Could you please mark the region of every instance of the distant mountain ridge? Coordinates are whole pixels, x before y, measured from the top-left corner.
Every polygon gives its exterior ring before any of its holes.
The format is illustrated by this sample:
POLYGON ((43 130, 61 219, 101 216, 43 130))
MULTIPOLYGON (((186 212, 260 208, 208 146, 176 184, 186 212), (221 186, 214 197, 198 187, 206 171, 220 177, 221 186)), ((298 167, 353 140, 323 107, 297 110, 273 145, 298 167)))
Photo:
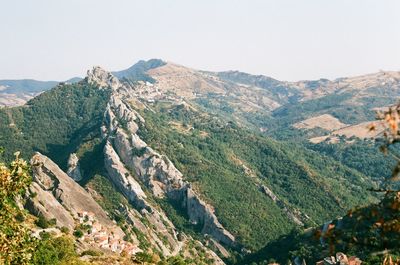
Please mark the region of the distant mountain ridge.
POLYGON ((113 72, 111 73, 114 75, 118 78, 124 78, 133 81, 143 81, 152 82, 152 84, 155 80, 152 77, 147 74, 147 71, 151 70, 151 69, 160 67, 166 64, 166 62, 165 62, 160 59, 151 59, 147 61, 141 60, 132 66, 127 69, 119 71, 113 72))
MULTIPOLYGON (((376 73, 352 77, 338 78, 334 80, 323 79, 292 82, 282 81, 263 75, 253 75, 238 71, 213 72, 197 70, 157 59, 151 59, 147 61, 141 60, 125 70, 111 72, 118 78, 134 82, 141 81, 153 83, 162 81, 166 77, 173 90, 174 81, 183 95, 188 96, 190 92, 196 91, 196 85, 201 91, 201 86, 210 88, 205 92, 221 94, 221 92, 242 96, 252 92, 252 97, 258 97, 257 102, 244 102, 248 107, 255 111, 259 108, 273 110, 288 104, 311 100, 335 94, 356 93, 355 99, 360 100, 369 95, 375 95, 391 97, 395 92, 392 88, 398 89, 398 85, 400 78, 400 72, 388 71, 383 71, 376 73), (387 91, 382 94, 380 87, 385 87, 387 91), (371 89, 377 89, 378 94, 371 89)), ((20 105, 32 97, 57 85, 59 81, 41 81, 26 79, 28 80, 0 80, 0 105, 20 105)), ((72 78, 64 82, 71 83, 78 81, 82 78, 72 78)))
MULTIPOLYGON (((0 106, 14 106, 21 105, 25 104, 25 102, 43 92, 52 88, 57 85, 60 81, 40 81, 32 79, 23 79, 21 80, 0 80, 0 106)), ((83 78, 75 77, 64 82, 67 83, 74 83, 79 81, 83 78)))

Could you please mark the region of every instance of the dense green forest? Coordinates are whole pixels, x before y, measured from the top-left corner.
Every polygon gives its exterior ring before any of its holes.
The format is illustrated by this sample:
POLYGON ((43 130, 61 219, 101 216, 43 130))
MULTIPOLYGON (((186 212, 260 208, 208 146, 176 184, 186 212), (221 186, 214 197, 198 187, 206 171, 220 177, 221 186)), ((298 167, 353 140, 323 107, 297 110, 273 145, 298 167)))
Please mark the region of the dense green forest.
POLYGON ((379 196, 383 199, 378 203, 363 207, 358 207, 351 210, 342 218, 331 221, 331 228, 324 234, 322 234, 323 226, 318 226, 305 232, 300 230, 295 231, 283 236, 277 240, 268 244, 259 251, 244 257, 237 264, 267 264, 272 261, 276 261, 283 264, 298 257, 307 261, 307 263, 314 263, 325 258, 333 255, 338 252, 343 252, 350 256, 354 255, 360 258, 364 264, 381 264, 385 257, 389 254, 394 261, 400 257, 399 209, 400 201, 400 194, 397 192, 390 192, 379 196))
POLYGON ((232 122, 226 122, 218 118, 180 106, 174 107, 160 105, 156 112, 146 111, 142 113, 146 120, 146 126, 139 130, 142 138, 154 148, 167 155, 186 177, 216 209, 217 215, 226 227, 235 234, 242 243, 251 249, 259 249, 268 242, 290 231, 295 226, 271 199, 260 191, 259 186, 266 185, 288 205, 297 209, 309 216, 308 225, 320 223, 330 218, 343 215, 350 206, 370 203, 374 199, 366 190, 374 185, 370 178, 353 169, 345 166, 326 156, 322 156, 316 152, 306 150, 299 145, 281 143, 238 126, 232 122))
POLYGON ((373 178, 375 180, 380 182, 391 175, 391 170, 394 166, 396 161, 393 158, 378 151, 379 149, 379 142, 367 141, 355 139, 351 144, 344 142, 340 142, 336 144, 331 144, 323 142, 319 144, 307 144, 307 147, 320 153, 329 156, 343 164, 373 178))
POLYGON ((109 97, 109 91, 99 89, 83 82, 75 84, 59 86, 49 91, 45 92, 31 100, 24 106, 12 108, 0 108, 0 146, 5 147, 5 156, 8 160, 12 157, 12 153, 19 149, 26 159, 30 158, 34 151, 38 151, 51 157, 56 163, 65 168, 68 157, 71 152, 75 152, 78 146, 100 134, 100 127, 105 107, 109 97))

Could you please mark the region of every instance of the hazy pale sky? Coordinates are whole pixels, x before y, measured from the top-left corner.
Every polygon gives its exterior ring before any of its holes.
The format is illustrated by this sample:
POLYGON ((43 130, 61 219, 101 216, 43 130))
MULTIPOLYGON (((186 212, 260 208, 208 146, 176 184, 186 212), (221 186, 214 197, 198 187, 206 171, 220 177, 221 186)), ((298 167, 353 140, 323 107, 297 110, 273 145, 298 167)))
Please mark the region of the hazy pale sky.
POLYGON ((255 74, 262 74, 283 80, 330 78, 362 74, 384 70, 400 70, 400 0, 197 0, 34 0, 0 0, 0 79, 33 78, 43 80, 64 80, 74 76, 84 76, 86 71, 94 65, 100 65, 109 70, 121 70, 141 59, 159 58, 195 68, 207 70, 239 70, 255 74))

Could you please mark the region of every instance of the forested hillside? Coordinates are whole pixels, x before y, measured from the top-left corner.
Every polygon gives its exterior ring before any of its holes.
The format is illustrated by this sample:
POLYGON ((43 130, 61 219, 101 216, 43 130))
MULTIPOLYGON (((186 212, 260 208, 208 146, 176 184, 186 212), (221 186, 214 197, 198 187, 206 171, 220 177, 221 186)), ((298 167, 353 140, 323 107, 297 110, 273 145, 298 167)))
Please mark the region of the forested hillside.
POLYGON ((395 162, 376 152, 377 144, 368 138, 341 135, 317 123, 309 128, 294 125, 314 117, 318 123, 321 117, 335 121, 337 126, 348 126, 373 119, 374 108, 392 102, 385 96, 380 100, 371 102, 370 97, 355 98, 356 94, 348 91, 307 98, 310 92, 324 86, 329 89, 334 87, 328 79, 299 84, 287 83, 260 76, 253 76, 237 72, 215 73, 198 71, 156 60, 147 62, 143 61, 128 69, 117 73, 120 79, 98 67, 94 67, 85 79, 75 84, 61 84, 31 100, 24 106, 0 109, 0 145, 5 148, 4 158, 9 161, 15 151, 20 151, 27 160, 36 150, 47 156, 67 172, 79 171, 81 177, 78 181, 124 232, 126 237, 147 254, 172 257, 177 256, 208 263, 214 260, 219 262, 215 252, 228 263, 266 260, 271 250, 281 249, 276 258, 285 259, 300 255, 289 251, 300 251, 304 231, 345 215, 349 209, 377 203, 379 196, 368 189, 382 187, 383 179, 395 162), (326 135, 326 140, 314 144, 310 138, 326 135), (361 99, 364 104, 345 105, 361 99), (190 244, 189 249, 183 249, 183 242, 190 244))
POLYGON ((30 158, 34 151, 39 151, 49 156, 61 166, 65 168, 69 154, 74 151, 81 145, 87 141, 91 140, 100 134, 100 126, 106 103, 109 97, 109 91, 104 90, 100 90, 86 83, 75 84, 58 86, 51 90, 31 100, 25 106, 10 108, 4 108, 0 109, 0 146, 6 147, 5 154, 6 158, 11 158, 13 153, 17 150, 21 151, 25 158, 30 158))
POLYGON ((236 233, 244 244, 252 249, 258 249, 266 243, 289 231, 297 225, 282 210, 286 207, 293 213, 300 211, 297 217, 309 226, 345 213, 349 205, 357 205, 370 203, 374 199, 366 190, 374 185, 370 178, 335 161, 327 156, 322 156, 315 152, 306 150, 299 145, 281 143, 248 130, 237 125, 194 110, 181 105, 177 106, 156 106, 157 112, 145 111, 143 115, 147 121, 145 129, 141 134, 152 147, 165 153, 183 173, 186 177, 215 207, 218 215, 231 231, 236 233), (261 190, 265 184, 284 203, 278 203, 261 190))

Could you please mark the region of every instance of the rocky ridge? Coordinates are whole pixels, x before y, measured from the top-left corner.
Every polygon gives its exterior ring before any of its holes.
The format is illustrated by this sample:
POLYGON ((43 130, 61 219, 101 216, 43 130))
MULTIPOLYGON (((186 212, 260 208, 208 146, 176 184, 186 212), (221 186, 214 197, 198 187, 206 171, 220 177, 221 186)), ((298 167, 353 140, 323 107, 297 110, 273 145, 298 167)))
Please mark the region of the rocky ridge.
POLYGON ((119 206, 118 215, 123 216, 127 225, 124 231, 117 225, 93 198, 94 191, 84 189, 47 157, 37 152, 30 161, 33 172, 33 181, 29 189, 25 207, 36 216, 42 216, 47 220, 56 220, 56 228, 35 229, 34 235, 40 237, 40 231, 50 231, 60 235, 63 227, 69 228, 70 233, 83 225, 91 227, 82 237, 77 239, 79 252, 90 249, 97 249, 110 255, 124 252, 130 255, 147 250, 148 244, 164 256, 173 256, 183 253, 188 257, 195 255, 191 248, 202 249, 207 257, 213 260, 213 264, 225 264, 216 254, 201 243, 183 234, 178 236, 178 232, 162 210, 146 201, 147 196, 138 184, 125 168, 115 152, 110 145, 105 145, 105 160, 116 162, 105 166, 109 171, 109 176, 121 191, 135 207, 133 208, 123 204, 119 206), (129 234, 130 242, 124 240, 129 234), (192 247, 185 246, 191 241, 192 247), (137 202, 144 203, 139 206, 137 202))
MULTIPOLYGON (((101 131, 107 142, 104 150, 106 168, 112 181, 118 186, 138 210, 151 213, 163 214, 148 202, 140 184, 144 185, 155 197, 161 198, 166 197, 172 200, 179 202, 186 211, 192 223, 201 225, 203 234, 208 234, 218 242, 231 247, 237 246, 234 236, 221 225, 214 213, 213 208, 202 200, 185 180, 182 174, 165 155, 161 155, 146 144, 138 134, 139 127, 146 121, 127 102, 133 100, 135 88, 120 82, 112 81, 112 94, 104 116, 104 125, 101 131)), ((113 79, 104 71, 94 68, 92 72, 88 73, 88 81, 95 85, 99 82, 99 84, 104 84, 113 79)))
POLYGON ((77 247, 79 252, 90 249, 96 249, 111 255, 125 252, 128 256, 142 251, 135 242, 131 243, 124 240, 126 235, 122 230, 108 215, 92 197, 91 194, 84 189, 59 168, 56 164, 47 157, 37 152, 31 159, 31 164, 33 175, 33 181, 29 189, 25 207, 33 214, 48 221, 55 222, 54 227, 39 229, 34 229, 33 236, 40 238, 42 232, 48 232, 60 237, 62 232, 67 233, 80 230, 84 227, 90 228, 77 238, 77 247))

